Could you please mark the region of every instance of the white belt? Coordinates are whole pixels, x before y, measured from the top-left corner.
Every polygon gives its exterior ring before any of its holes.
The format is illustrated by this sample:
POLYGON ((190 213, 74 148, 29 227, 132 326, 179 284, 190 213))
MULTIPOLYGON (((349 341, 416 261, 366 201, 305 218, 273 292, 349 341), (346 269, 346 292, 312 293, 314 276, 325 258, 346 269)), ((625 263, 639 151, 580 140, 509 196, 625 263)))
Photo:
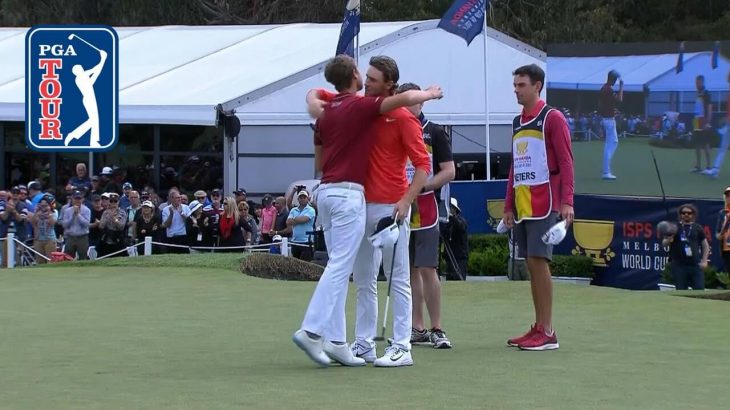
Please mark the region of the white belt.
POLYGON ((316 189, 321 190, 331 188, 339 188, 364 192, 364 187, 360 184, 348 182, 338 182, 336 183, 323 183, 319 185, 316 189))

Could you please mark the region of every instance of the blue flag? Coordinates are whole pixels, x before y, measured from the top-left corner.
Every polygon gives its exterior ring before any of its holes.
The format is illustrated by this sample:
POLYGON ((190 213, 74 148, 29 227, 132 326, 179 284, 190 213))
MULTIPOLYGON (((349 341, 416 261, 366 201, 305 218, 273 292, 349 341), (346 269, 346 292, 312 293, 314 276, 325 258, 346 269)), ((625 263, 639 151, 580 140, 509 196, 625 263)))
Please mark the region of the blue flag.
POLYGON ((342 26, 336 51, 336 55, 346 54, 354 58, 354 40, 359 33, 360 29, 360 0, 347 0, 342 26))
POLYGON ((676 65, 676 72, 677 74, 683 71, 683 61, 684 47, 684 43, 683 41, 680 45, 677 62, 676 65))
POLYGON ((718 66, 718 62, 720 47, 720 42, 716 41, 714 45, 711 61, 711 65, 712 69, 716 69, 718 66))
POLYGON ((456 0, 443 16, 438 25, 442 29, 465 39, 468 45, 483 29, 487 9, 489 4, 488 0, 456 0))

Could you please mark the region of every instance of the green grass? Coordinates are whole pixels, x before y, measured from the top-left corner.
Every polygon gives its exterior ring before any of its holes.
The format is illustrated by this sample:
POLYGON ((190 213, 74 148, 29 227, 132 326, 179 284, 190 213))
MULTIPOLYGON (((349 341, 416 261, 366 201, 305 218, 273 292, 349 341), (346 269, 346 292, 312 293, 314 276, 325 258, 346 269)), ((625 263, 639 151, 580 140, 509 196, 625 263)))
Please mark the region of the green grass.
MULTIPOLYGON (((669 296, 666 292, 635 292, 605 288, 556 285, 555 318, 562 349, 552 352, 523 352, 504 346, 506 338, 524 332, 533 318, 528 283, 447 282, 443 289, 445 327, 456 348, 443 351, 414 346, 414 367, 397 369, 316 367, 289 340, 301 320, 315 283, 262 280, 232 271, 235 261, 227 255, 200 259, 201 263, 190 268, 188 256, 169 255, 155 259, 125 258, 92 266, 72 265, 0 271, 0 408, 208 409, 229 408, 362 408, 619 409, 720 408, 727 384, 728 302, 669 296)), ((347 317, 353 318, 351 289, 347 317)))
MULTIPOLYGON (((577 193, 609 194, 639 196, 661 196, 661 191, 650 150, 654 151, 667 197, 682 197, 720 199, 730 173, 727 165, 724 166, 718 179, 711 179, 706 176, 688 172, 695 164, 695 149, 672 149, 651 147, 647 138, 621 138, 613 160, 612 171, 618 178, 613 181, 601 180, 601 173, 604 141, 573 142, 575 169, 575 185, 577 193)), ((718 149, 712 149, 710 158, 713 160, 718 149)), ((703 167, 706 161, 703 157, 702 161, 703 167)))

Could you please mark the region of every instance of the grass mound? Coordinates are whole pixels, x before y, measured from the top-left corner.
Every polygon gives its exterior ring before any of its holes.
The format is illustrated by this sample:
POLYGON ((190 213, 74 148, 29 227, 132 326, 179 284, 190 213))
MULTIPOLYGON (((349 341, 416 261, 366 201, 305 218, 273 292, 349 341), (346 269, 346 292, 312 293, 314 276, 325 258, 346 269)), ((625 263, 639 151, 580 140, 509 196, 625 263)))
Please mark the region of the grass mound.
POLYGON ((320 265, 307 262, 291 257, 286 257, 276 254, 260 253, 256 253, 248 256, 240 261, 240 271, 246 274, 260 278, 295 281, 317 281, 321 276, 324 270, 320 265))

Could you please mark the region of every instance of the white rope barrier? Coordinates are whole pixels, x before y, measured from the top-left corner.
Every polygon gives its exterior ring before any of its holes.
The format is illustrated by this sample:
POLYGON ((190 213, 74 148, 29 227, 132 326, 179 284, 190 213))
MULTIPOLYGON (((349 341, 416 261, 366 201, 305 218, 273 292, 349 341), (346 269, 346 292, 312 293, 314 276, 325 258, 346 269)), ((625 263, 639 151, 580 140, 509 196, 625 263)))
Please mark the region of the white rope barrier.
POLYGON ((41 257, 45 259, 46 261, 50 261, 51 259, 40 253, 31 247, 27 245, 21 241, 13 237, 13 241, 36 255, 41 257))
POLYGON ((144 245, 144 243, 139 243, 124 248, 114 252, 96 258, 96 260, 100 260, 116 255, 123 253, 123 252, 127 252, 128 255, 132 256, 132 251, 130 251, 130 249, 134 249, 138 246, 144 245))

